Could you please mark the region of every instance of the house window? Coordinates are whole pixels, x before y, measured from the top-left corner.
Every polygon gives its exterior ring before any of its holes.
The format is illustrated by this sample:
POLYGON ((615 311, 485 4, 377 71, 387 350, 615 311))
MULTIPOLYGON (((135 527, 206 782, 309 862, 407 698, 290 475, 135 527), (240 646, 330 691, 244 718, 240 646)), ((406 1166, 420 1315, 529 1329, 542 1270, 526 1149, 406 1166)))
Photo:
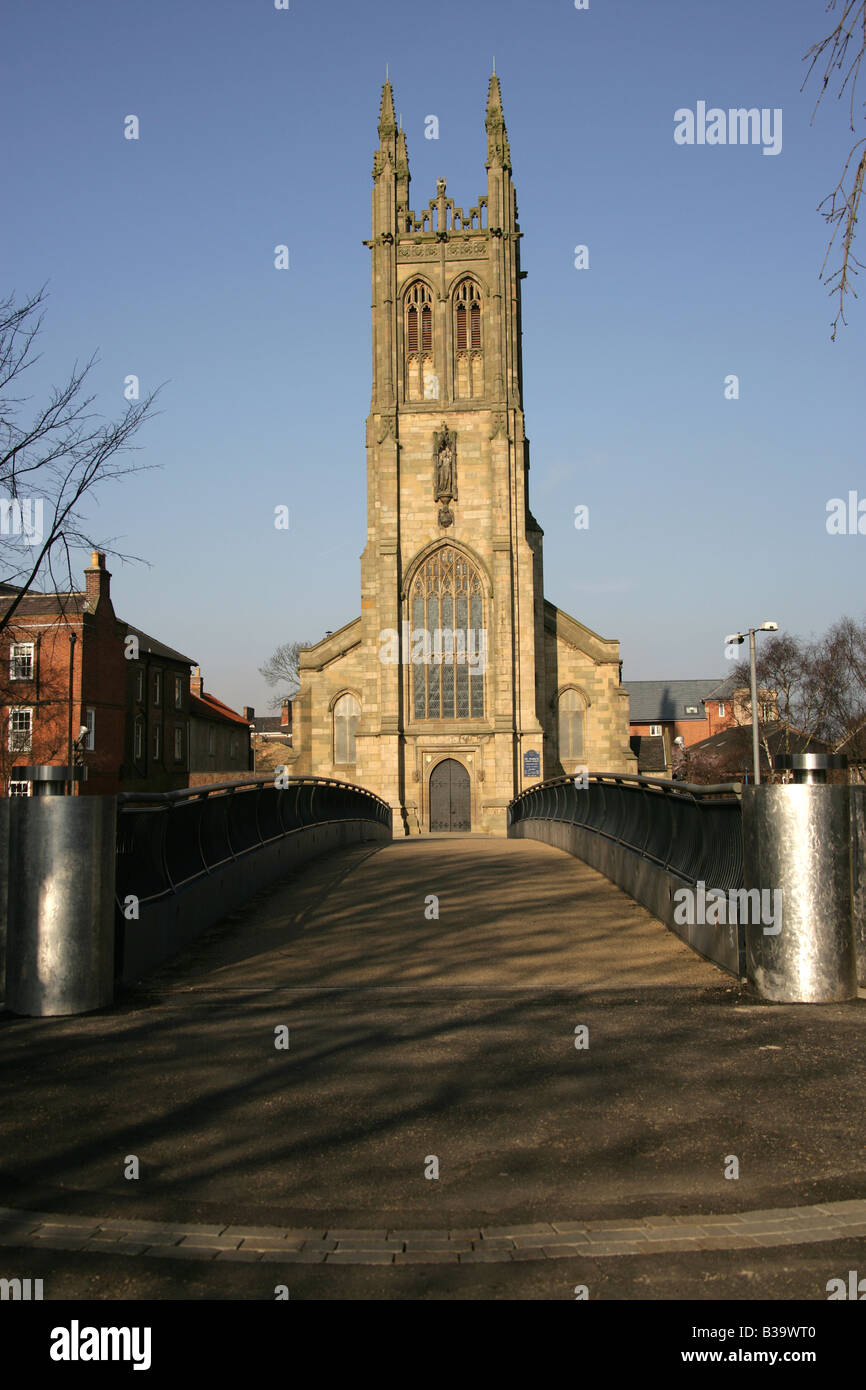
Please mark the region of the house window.
POLYGON ((685 710, 686 715, 698 715, 698 707, 695 705, 686 705, 685 710))
POLYGON ((174 731, 174 757, 175 761, 183 761, 183 730, 182 726, 175 726, 174 731))
POLYGON ((9 780, 9 797, 22 796, 32 796, 32 783, 28 781, 18 780, 9 780))
POLYGON ((725 703, 718 703, 718 717, 724 717, 725 713, 725 703))
POLYGON ((176 675, 174 683, 174 708, 179 710, 183 708, 183 679, 176 675))
POLYGON ((145 674, 143 669, 139 668, 136 673, 136 701, 140 704, 144 704, 145 694, 145 674))
POLYGON ((95 710, 89 707, 85 712, 85 721, 87 729, 87 733, 85 737, 83 747, 89 751, 93 751, 95 744, 95 710))
POLYGON ((232 734, 230 740, 230 757, 233 761, 237 758, 239 745, 238 737, 236 734, 232 734))
POLYGON ((162 745, 162 740, 161 736, 162 732, 161 725, 157 723, 153 727, 153 757, 155 761, 161 759, 162 745))
POLYGON ((32 746, 32 734, 33 712, 31 708, 18 707, 10 710, 8 733, 8 751, 18 753, 30 751, 32 746))
POLYGON ((334 764, 354 764, 356 760, 356 731, 360 716, 360 704, 353 694, 347 693, 340 696, 334 706, 333 714, 334 736, 334 764))
POLYGON ((658 737, 662 736, 662 724, 650 724, 650 736, 654 737, 658 737))
POLYGON ((215 752, 215 730, 212 725, 208 727, 208 754, 212 756, 215 752))
POLYGON ((157 706, 161 705, 162 689, 162 673, 154 670, 152 687, 153 693, 153 703, 157 706))
POLYGON ((759 703, 759 710, 760 712, 759 717, 760 721, 767 723, 773 720, 775 713, 774 706, 770 703, 759 703))
POLYGON ((558 704, 559 752, 560 762, 579 760, 584 757, 585 727, 585 700, 579 692, 573 689, 568 689, 560 696, 558 704))
POLYGON ((439 393, 436 387, 433 350, 433 302, 431 290, 422 281, 414 281, 408 288, 404 299, 405 317, 406 395, 409 400, 437 399, 439 393))
POLYGON ((450 547, 443 547, 433 553, 421 567, 412 582, 410 606, 411 630, 408 658, 412 677, 412 707, 415 719, 451 719, 484 718, 484 672, 487 661, 487 632, 485 628, 482 583, 478 571, 461 552, 450 547))
POLYGON ((33 676, 35 643, 12 643, 10 654, 10 679, 15 680, 32 680, 33 676))
POLYGON ((136 718, 134 726, 134 756, 135 760, 140 760, 143 755, 144 731, 144 721, 140 718, 136 718))

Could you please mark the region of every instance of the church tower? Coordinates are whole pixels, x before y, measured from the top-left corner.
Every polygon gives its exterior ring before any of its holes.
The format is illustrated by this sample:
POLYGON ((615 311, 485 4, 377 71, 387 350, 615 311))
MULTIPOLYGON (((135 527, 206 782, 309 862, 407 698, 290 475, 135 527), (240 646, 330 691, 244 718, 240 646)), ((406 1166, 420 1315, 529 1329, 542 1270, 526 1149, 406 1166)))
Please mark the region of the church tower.
POLYGON ((588 723, 596 724, 594 770, 629 770, 627 697, 619 684, 618 644, 601 638, 543 601, 542 532, 528 508, 529 453, 522 398, 520 237, 509 147, 498 77, 490 78, 486 111, 487 191, 465 210, 449 197, 444 177, 418 212, 410 206, 410 177, 405 135, 397 126, 390 81, 383 87, 373 170, 371 254, 372 268, 372 397, 366 428, 368 540, 361 559, 361 617, 303 654, 295 723, 300 745, 292 771, 325 773, 368 786, 393 805, 395 831, 478 830, 505 833, 507 804, 517 792, 542 777, 583 766, 589 752, 588 723), (604 703, 588 718, 596 696, 604 703))

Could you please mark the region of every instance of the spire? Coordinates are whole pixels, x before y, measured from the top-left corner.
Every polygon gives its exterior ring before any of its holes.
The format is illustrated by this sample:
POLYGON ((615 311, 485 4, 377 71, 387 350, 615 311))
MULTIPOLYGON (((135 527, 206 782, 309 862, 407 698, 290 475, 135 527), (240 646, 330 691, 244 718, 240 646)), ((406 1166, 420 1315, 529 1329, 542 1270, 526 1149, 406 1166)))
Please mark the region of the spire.
POLYGON ((396 132, 396 126, 392 88, 389 80, 386 79, 382 92, 378 130, 381 141, 392 138, 396 132))
POLYGON ((495 163, 510 169, 510 152, 502 105, 500 84, 494 66, 494 70, 489 81, 489 85, 485 124, 488 136, 488 167, 495 163))

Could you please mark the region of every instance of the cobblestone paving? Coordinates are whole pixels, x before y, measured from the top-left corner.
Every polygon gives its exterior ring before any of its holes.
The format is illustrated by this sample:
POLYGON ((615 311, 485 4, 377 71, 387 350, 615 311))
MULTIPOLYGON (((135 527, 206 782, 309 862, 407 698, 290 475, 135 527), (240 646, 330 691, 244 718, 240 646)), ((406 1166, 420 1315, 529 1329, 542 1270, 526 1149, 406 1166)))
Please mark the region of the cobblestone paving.
POLYGON ((857 1199, 810 1206, 707 1215, 525 1224, 448 1230, 316 1228, 303 1230, 239 1225, 197 1225, 116 1219, 102 1221, 0 1207, 0 1245, 100 1252, 161 1258, 315 1264, 465 1264, 567 1258, 576 1256, 599 1257, 810 1244, 854 1237, 866 1238, 866 1200, 857 1199))

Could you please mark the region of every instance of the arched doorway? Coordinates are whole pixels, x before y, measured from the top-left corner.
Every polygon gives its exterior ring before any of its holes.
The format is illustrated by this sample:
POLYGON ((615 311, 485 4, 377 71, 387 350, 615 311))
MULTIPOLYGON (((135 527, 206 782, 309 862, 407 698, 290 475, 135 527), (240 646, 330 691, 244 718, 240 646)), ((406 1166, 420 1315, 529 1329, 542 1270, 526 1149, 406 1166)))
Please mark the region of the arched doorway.
POLYGON ((470 782, 469 773, 463 765, 454 759, 445 759, 436 765, 430 776, 430 831, 469 831, 471 827, 470 794, 470 782))

